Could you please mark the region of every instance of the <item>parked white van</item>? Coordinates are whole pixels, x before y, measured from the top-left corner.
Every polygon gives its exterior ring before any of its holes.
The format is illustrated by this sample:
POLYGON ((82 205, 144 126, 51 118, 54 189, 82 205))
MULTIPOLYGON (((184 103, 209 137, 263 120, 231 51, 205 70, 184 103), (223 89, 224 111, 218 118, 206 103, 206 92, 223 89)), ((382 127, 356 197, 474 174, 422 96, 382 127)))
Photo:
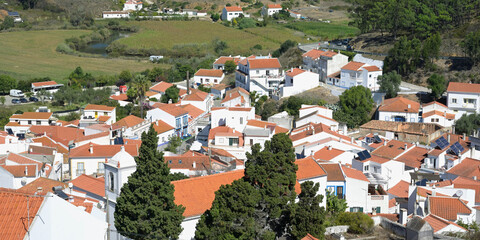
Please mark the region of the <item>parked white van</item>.
POLYGON ((24 97, 24 93, 20 90, 12 89, 10 91, 10 96, 15 97, 24 97))

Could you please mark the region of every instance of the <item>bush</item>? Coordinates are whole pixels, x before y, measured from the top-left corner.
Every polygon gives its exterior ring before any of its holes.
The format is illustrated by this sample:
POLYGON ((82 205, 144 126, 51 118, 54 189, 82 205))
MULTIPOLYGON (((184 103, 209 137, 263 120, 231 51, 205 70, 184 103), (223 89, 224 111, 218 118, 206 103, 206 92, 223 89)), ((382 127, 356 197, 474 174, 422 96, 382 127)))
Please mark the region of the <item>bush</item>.
POLYGON ((65 43, 61 43, 57 46, 56 50, 57 52, 69 54, 73 53, 74 51, 75 50, 71 49, 69 45, 65 43))
POLYGON ((339 214, 336 220, 336 225, 348 225, 349 227, 348 232, 350 233, 359 234, 368 233, 372 231, 373 227, 374 224, 372 219, 367 215, 363 213, 358 212, 354 213, 350 212, 344 212, 339 214))

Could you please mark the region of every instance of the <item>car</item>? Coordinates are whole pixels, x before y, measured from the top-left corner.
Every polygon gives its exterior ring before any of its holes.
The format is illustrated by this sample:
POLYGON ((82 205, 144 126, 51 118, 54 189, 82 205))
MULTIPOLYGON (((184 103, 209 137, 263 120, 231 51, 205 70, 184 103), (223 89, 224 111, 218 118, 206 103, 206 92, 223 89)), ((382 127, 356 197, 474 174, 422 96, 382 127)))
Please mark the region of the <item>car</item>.
POLYGON ((40 100, 37 98, 32 96, 32 97, 29 98, 29 101, 33 102, 37 102, 40 100))
POLYGON ((17 104, 21 103, 19 99, 12 99, 11 103, 12 101, 12 104, 17 104))
POLYGON ((22 103, 28 103, 28 100, 25 98, 21 98, 18 100, 22 103))

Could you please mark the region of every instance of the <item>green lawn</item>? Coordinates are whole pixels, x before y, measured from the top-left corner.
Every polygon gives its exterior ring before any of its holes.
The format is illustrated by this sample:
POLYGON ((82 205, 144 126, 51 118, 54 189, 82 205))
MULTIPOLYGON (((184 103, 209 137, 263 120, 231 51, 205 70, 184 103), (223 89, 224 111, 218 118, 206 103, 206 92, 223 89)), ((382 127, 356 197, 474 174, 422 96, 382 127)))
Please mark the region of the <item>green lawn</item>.
POLYGON ((289 29, 283 30, 275 27, 253 28, 242 30, 224 26, 219 23, 214 23, 206 21, 143 21, 139 22, 128 22, 127 24, 137 25, 140 29, 139 33, 135 33, 128 37, 117 40, 116 41, 126 45, 131 48, 152 48, 161 49, 165 48, 169 49, 176 45, 197 43, 198 44, 209 44, 215 39, 226 41, 229 47, 226 51, 232 54, 251 54, 250 48, 258 44, 262 45, 264 54, 270 52, 278 48, 283 41, 290 39, 300 42, 302 38, 292 33, 295 32, 289 29))
POLYGON ((358 34, 360 30, 355 27, 348 26, 344 24, 327 23, 319 22, 296 22, 292 23, 286 24, 286 27, 299 31, 303 32, 308 35, 316 37, 320 37, 325 40, 331 40, 335 39, 348 37, 352 37, 358 34))
POLYGON ((62 42, 67 38, 88 33, 88 31, 74 30, 50 30, 46 31, 29 31, 0 33, 0 74, 7 74, 19 80, 24 80, 39 77, 49 77, 55 80, 62 82, 77 66, 81 66, 85 72, 89 72, 96 76, 104 74, 110 75, 119 73, 123 70, 140 71, 158 66, 147 61, 143 62, 131 60, 80 57, 62 54, 55 51, 58 44, 62 42))

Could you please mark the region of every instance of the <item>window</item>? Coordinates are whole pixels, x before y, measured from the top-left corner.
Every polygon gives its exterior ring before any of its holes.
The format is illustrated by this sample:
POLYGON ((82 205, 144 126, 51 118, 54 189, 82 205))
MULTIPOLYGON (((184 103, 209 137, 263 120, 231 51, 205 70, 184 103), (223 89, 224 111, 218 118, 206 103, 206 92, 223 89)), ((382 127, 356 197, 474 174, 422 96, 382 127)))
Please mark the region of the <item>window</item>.
POLYGON ((104 173, 105 169, 104 168, 104 163, 103 162, 99 162, 98 165, 97 173, 104 173))
POLYGON ((351 207, 350 210, 350 212, 363 212, 363 207, 351 207))
POLYGON ((250 139, 250 145, 253 145, 254 144, 253 139, 250 139))
POLYGON ((364 167, 365 171, 369 171, 369 165, 367 165, 364 167))
POLYGON ((181 118, 177 118, 176 121, 176 126, 178 129, 181 125, 180 122, 181 124, 180 119, 181 118))
POLYGON ((457 99, 456 98, 452 98, 452 103, 457 103, 457 99))
POLYGON ((240 117, 240 124, 243 124, 243 117, 240 117))
POLYGON ((178 163, 181 164, 182 164, 182 160, 179 160, 178 163))
POLYGON ((387 116, 385 116, 385 121, 389 121, 389 117, 387 116))
POLYGON ((342 199, 343 199, 343 186, 337 186, 336 189, 336 194, 337 198, 342 199))
POLYGON ((431 122, 435 122, 435 119, 433 118, 432 117, 431 122))
POLYGON ((165 137, 163 135, 162 140, 162 142, 165 142, 165 137))
POLYGON ((464 99, 464 103, 472 104, 475 103, 475 99, 464 99))
POLYGON ((256 70, 256 74, 259 74, 259 70, 256 70))
POLYGON ((230 15, 232 15, 232 13, 227 14, 230 15))
POLYGON ((266 74, 267 76, 270 75, 270 71, 268 70, 266 70, 266 74))
POLYGON ((183 116, 183 125, 187 125, 188 123, 188 121, 187 116, 183 116))
POLYGON ((109 189, 110 191, 114 191, 114 176, 112 172, 110 172, 109 175, 109 189))
POLYGON ((77 176, 79 176, 85 173, 84 164, 83 162, 78 162, 77 164, 77 168, 76 172, 77 176))
POLYGON ((237 145, 239 143, 239 139, 237 138, 229 138, 229 144, 230 146, 237 145))
POLYGON ((36 121, 36 125, 41 125, 41 121, 36 121))
POLYGON ((219 143, 224 143, 224 138, 219 138, 219 143))
POLYGON ((108 112, 104 112, 104 116, 108 116, 108 112))
POLYGON ((32 123, 32 121, 30 120, 28 120, 28 125, 31 125, 32 123))

